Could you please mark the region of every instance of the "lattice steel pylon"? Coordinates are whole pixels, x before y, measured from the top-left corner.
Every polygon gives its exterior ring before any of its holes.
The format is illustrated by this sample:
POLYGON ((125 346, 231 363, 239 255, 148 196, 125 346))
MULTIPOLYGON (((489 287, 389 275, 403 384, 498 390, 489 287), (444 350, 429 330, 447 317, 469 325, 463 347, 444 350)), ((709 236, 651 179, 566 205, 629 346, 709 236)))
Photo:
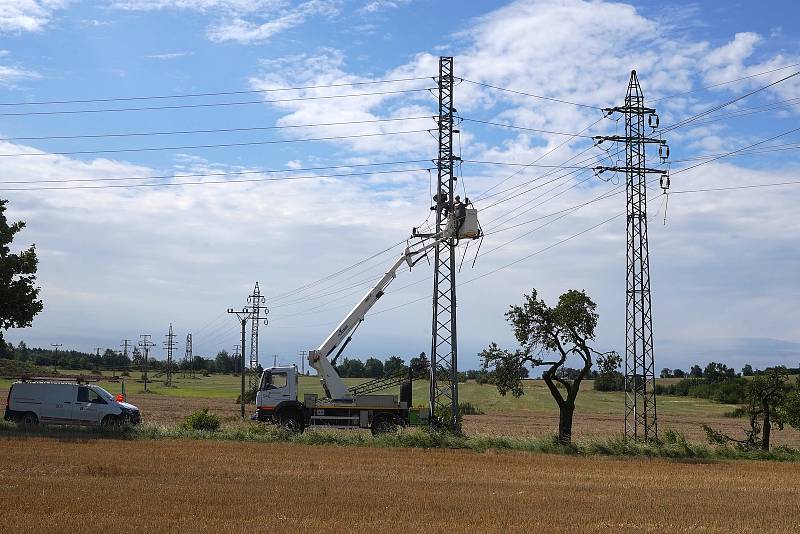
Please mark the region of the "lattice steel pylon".
POLYGON ((184 378, 186 375, 186 371, 189 370, 189 376, 193 378, 193 359, 192 338, 192 334, 190 333, 186 336, 185 349, 184 378))
MULTIPOLYGON (((430 375, 430 416, 432 422, 459 432, 458 405, 456 294, 456 238, 439 241, 435 249, 433 281, 432 339, 430 375)), ((440 57, 438 83, 439 94, 438 133, 438 178, 436 202, 436 220, 435 233, 446 229, 448 221, 441 204, 452 205, 453 195, 455 191, 453 169, 453 129, 454 121, 453 90, 453 57, 440 57)))
POLYGON ((637 440, 654 440, 658 437, 651 303, 651 290, 649 270, 649 254, 647 224, 647 174, 662 174, 661 186, 666 193, 668 186, 668 170, 646 168, 646 144, 657 144, 664 164, 669 151, 663 139, 650 138, 645 135, 645 128, 649 126, 654 130, 659 126, 655 109, 644 106, 644 97, 635 69, 630 77, 624 106, 604 109, 608 114, 619 113, 624 114, 626 130, 624 138, 619 136, 603 136, 602 140, 624 142, 626 146, 626 167, 598 167, 599 172, 609 171, 624 172, 626 176, 627 206, 626 332, 625 385, 625 437, 637 440))
POLYGON ((173 326, 171 322, 170 324, 168 333, 165 337, 164 347, 167 352, 166 373, 165 386, 172 386, 173 362, 173 351, 177 346, 178 342, 174 340, 175 336, 173 330, 173 326))
POLYGON ((253 390, 258 386, 260 378, 258 374, 259 360, 259 323, 262 319, 265 325, 269 324, 267 317, 261 317, 261 312, 265 315, 269 314, 269 309, 265 305, 266 299, 260 293, 259 283, 256 281, 253 293, 247 299, 249 309, 251 316, 251 337, 250 354, 248 370, 248 390, 253 390))

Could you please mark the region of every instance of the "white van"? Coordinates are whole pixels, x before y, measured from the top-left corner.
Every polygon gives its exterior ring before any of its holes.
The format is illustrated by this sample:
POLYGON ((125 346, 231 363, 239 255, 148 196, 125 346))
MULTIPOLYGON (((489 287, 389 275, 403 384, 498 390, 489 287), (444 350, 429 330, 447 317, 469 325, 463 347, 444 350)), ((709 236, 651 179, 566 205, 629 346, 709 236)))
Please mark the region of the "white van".
POLYGON ((5 419, 17 422, 25 427, 32 427, 40 423, 51 424, 104 425, 112 426, 125 423, 136 424, 140 423, 140 412, 136 406, 123 402, 117 401, 115 397, 100 386, 80 383, 75 384, 55 382, 31 382, 23 381, 12 384, 8 394, 5 419))

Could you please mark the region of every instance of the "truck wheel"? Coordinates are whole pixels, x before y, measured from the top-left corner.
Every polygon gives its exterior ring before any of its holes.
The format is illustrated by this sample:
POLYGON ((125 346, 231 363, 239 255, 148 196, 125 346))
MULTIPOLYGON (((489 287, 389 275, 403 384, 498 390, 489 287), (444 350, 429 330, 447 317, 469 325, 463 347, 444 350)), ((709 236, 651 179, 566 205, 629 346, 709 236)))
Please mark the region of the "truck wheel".
POLYGON ((302 433, 304 429, 303 421, 299 413, 292 411, 282 413, 279 417, 279 425, 285 430, 290 433, 302 433))
POLYGON ((398 421, 396 416, 392 414, 378 414, 372 419, 371 430, 373 436, 377 436, 381 434, 396 433, 398 426, 398 421))
POLYGON ((21 427, 26 430, 31 430, 37 427, 38 423, 39 423, 38 418, 34 413, 30 412, 25 412, 20 418, 18 422, 21 427))

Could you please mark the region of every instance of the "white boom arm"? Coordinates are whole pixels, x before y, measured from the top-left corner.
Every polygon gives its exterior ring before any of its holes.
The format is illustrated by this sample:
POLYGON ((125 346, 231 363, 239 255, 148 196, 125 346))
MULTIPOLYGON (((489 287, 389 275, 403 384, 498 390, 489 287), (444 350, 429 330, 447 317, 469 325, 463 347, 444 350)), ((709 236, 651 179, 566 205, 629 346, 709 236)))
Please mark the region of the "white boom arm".
POLYGON ((361 300, 321 345, 318 349, 311 351, 308 356, 309 364, 316 370, 320 377, 327 394, 333 399, 340 400, 352 399, 352 396, 334 368, 328 357, 344 339, 348 337, 364 319, 366 314, 383 295, 386 289, 396 276, 396 272, 404 262, 411 268, 414 264, 412 258, 421 254, 437 245, 437 243, 444 238, 440 235, 431 238, 431 242, 417 249, 406 248, 403 253, 380 280, 361 300))

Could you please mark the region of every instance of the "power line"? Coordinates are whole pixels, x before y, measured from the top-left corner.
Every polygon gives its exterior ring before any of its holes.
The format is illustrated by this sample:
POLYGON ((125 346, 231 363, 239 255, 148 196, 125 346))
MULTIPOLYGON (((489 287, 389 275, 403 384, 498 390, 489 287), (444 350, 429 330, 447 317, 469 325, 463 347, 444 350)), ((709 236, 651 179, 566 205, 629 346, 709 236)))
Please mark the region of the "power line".
POLYGON ((687 125, 699 119, 734 103, 749 97, 794 77, 800 75, 800 71, 797 71, 776 81, 763 86, 720 104, 714 106, 702 112, 682 120, 667 128, 657 130, 661 133, 665 133, 687 125))
POLYGON ((510 124, 499 123, 488 121, 461 117, 462 121, 488 125, 530 132, 576 137, 592 138, 592 136, 556 131, 523 127, 510 124))
POLYGON ((776 72, 790 68, 800 66, 800 63, 794 63, 789 65, 741 77, 734 79, 709 85, 692 90, 665 96, 652 100, 653 103, 668 99, 669 99, 717 87, 760 76, 776 72))
POLYGON ((234 176, 256 174, 286 173, 349 168, 359 168, 375 166, 394 165, 429 162, 431 160, 425 159, 418 160, 408 160, 389 162, 382 162, 358 164, 324 166, 289 169, 270 169, 247 171, 237 171, 213 173, 202 173, 167 175, 156 176, 134 177, 91 178, 52 180, 6 181, 0 181, 0 185, 5 184, 30 184, 53 183, 93 182, 114 181, 147 180, 204 177, 211 177, 234 176))
POLYGON ((257 178, 237 180, 215 180, 188 182, 164 183, 109 184, 101 185, 87 185, 59 187, 52 186, 25 188, 14 188, 0 187, 0 191, 32 191, 55 190, 101 189, 122 188, 155 187, 170 187, 192 185, 211 185, 284 181, 329 178, 352 176, 364 176, 378 174, 389 174, 393 173, 426 171, 429 168, 419 168, 415 169, 409 169, 374 171, 358 173, 346 173, 323 175, 295 176, 287 177, 263 178, 257 178))
POLYGON ((214 133, 223 133, 287 129, 298 128, 366 124, 412 120, 431 119, 433 116, 418 116, 416 117, 407 117, 335 122, 309 124, 266 126, 259 126, 232 128, 186 130, 141 132, 68 135, 34 136, 30 137, 12 137, 0 138, 0 141, 23 141, 46 140, 65 140, 78 139, 101 138, 178 135, 214 133))
POLYGON ((270 140, 244 142, 177 146, 161 147, 147 147, 120 149, 108 149, 75 151, 53 152, 21 153, 12 154, 0 153, 0 157, 36 157, 60 155, 102 154, 113 153, 146 152, 157 151, 237 147, 302 142, 308 142, 349 139, 399 135, 427 132, 427 128, 418 130, 408 130, 392 132, 379 132, 373 133, 294 139, 270 140))
POLYGON ((339 95, 330 95, 299 97, 282 99, 240 101, 230 102, 183 104, 121 108, 110 108, 79 110, 39 111, 13 112, 2 112, 0 116, 25 116, 93 113, 140 111, 197 108, 203 108, 244 105, 301 101, 334 99, 399 94, 417 92, 429 92, 429 88, 384 91, 339 95))
POLYGON ((710 188, 687 190, 683 190, 671 191, 671 194, 704 193, 705 192, 720 192, 736 190, 743 190, 761 188, 765 188, 795 185, 800 185, 800 180, 795 181, 789 181, 779 182, 760 184, 756 184, 710 188))
POLYGON ((600 107, 574 102, 556 98, 539 95, 516 90, 509 89, 486 83, 471 80, 463 78, 459 78, 461 81, 493 89, 529 97, 560 103, 597 110, 603 110, 600 107))
POLYGON ((86 99, 21 102, 1 102, 0 106, 16 106, 39 105, 66 104, 146 100, 219 96, 226 96, 248 94, 255 94, 285 91, 330 88, 400 82, 409 81, 428 80, 432 77, 410 77, 406 78, 331 84, 263 89, 194 93, 189 93, 170 95, 159 95, 124 97, 98 98, 86 99))

